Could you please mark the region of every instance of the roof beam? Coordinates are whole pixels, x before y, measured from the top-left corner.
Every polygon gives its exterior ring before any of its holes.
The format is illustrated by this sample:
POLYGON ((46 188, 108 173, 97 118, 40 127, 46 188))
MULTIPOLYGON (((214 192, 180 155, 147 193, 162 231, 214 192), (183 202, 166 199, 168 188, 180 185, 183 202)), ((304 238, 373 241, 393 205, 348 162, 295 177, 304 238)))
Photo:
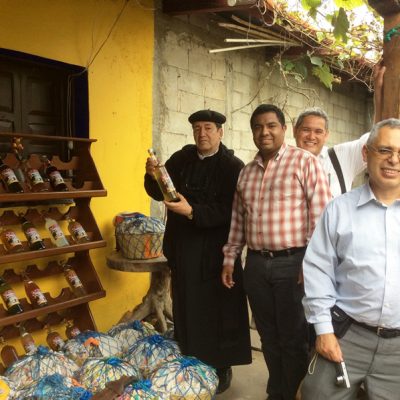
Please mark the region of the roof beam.
POLYGON ((216 12, 231 11, 241 9, 248 9, 252 5, 256 4, 256 0, 241 0, 240 5, 230 6, 228 4, 228 0, 163 0, 162 4, 164 13, 176 15, 181 14, 204 13, 216 12))

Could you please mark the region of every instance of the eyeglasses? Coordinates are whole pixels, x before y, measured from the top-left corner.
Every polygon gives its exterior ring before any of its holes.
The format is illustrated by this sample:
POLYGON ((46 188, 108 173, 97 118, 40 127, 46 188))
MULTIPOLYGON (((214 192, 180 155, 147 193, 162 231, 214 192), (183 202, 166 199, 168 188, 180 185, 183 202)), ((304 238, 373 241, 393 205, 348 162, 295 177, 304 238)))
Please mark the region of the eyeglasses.
POLYGON ((400 151, 395 151, 389 148, 384 147, 380 147, 376 148, 374 146, 368 145, 366 146, 368 150, 371 150, 376 153, 377 157, 381 159, 387 159, 393 157, 395 154, 397 157, 399 161, 400 159, 400 151))

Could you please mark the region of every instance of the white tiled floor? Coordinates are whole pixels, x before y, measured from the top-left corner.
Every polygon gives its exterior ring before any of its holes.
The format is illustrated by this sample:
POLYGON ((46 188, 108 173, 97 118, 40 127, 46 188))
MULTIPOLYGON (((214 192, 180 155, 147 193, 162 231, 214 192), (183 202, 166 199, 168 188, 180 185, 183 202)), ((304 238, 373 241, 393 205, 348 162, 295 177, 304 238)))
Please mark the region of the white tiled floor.
MULTIPOLYGON (((226 391, 220 395, 216 396, 216 400, 265 400, 267 396, 266 393, 266 385, 268 377, 268 373, 263 356, 262 351, 252 350, 253 360, 252 364, 243 366, 233 366, 233 377, 231 387, 226 391)), ((251 334, 252 346, 259 349, 260 345, 259 337, 257 331, 251 329, 251 334)))

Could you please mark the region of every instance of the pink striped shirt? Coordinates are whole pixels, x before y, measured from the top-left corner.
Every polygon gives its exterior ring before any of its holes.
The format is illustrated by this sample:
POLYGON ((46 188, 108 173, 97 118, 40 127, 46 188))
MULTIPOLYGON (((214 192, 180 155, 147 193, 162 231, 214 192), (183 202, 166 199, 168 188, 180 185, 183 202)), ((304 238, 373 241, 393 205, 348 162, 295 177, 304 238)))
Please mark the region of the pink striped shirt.
POLYGON ((318 160, 311 153, 284 143, 274 159, 270 160, 265 168, 259 154, 243 168, 239 176, 233 202, 231 224, 228 242, 223 248, 224 256, 224 265, 233 266, 235 259, 241 252, 246 243, 250 249, 257 250, 266 249, 274 251, 294 247, 302 247, 307 244, 318 218, 326 205, 332 197, 326 176, 318 160))

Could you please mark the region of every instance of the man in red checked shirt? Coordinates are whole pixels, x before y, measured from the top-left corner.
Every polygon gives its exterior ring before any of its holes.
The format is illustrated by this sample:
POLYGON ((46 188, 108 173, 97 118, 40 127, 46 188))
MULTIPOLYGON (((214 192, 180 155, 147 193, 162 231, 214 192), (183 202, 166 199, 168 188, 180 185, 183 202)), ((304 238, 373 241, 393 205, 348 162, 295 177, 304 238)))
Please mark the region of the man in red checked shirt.
POLYGON ((255 109, 250 120, 254 143, 259 150, 254 160, 247 164, 240 173, 234 197, 230 231, 227 244, 223 247, 224 257, 222 279, 224 285, 230 289, 234 284, 232 277, 234 262, 240 255, 244 246, 248 246, 244 275, 244 285, 262 343, 262 348, 269 373, 267 392, 270 400, 294 400, 300 383, 307 372, 308 352, 308 330, 301 301, 304 294, 302 278, 302 262, 306 246, 316 224, 318 218, 331 197, 328 181, 319 161, 311 153, 283 143, 286 129, 284 114, 278 107, 268 104, 262 104, 255 109))

